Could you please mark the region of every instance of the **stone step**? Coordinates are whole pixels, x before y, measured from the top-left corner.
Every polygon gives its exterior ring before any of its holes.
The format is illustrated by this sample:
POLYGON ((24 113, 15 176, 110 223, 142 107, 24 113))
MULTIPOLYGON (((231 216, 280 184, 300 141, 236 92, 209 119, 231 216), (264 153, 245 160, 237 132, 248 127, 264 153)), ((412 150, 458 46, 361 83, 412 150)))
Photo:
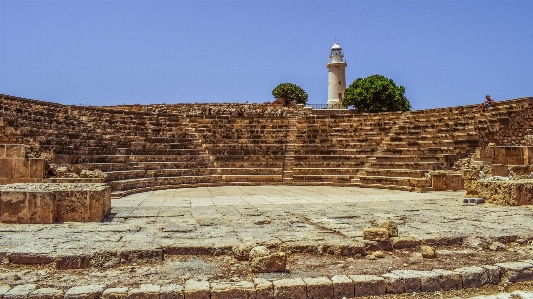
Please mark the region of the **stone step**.
POLYGON ((401 169, 384 169, 364 168, 365 174, 365 175, 370 176, 381 176, 398 177, 421 178, 423 178, 425 173, 428 173, 428 170, 423 170, 401 169))
POLYGON ((438 162, 370 162, 367 166, 368 168, 381 169, 402 169, 423 170, 440 170, 447 169, 446 163, 438 162))
POLYGON ((209 168, 211 164, 207 161, 195 161, 191 162, 137 162, 115 163, 94 163, 76 164, 72 166, 79 170, 86 169, 93 170, 97 169, 106 172, 116 171, 137 170, 145 170, 168 169, 182 169, 205 168, 209 168))
POLYGON ((277 174, 273 175, 222 175, 222 181, 227 182, 282 182, 282 174, 277 174))
POLYGON ((373 185, 377 184, 384 185, 392 185, 414 187, 431 187, 431 179, 421 178, 398 177, 378 176, 359 175, 359 177, 361 184, 369 184, 373 185))
POLYGON ((410 191, 415 191, 416 187, 406 186, 392 185, 372 184, 361 183, 356 187, 366 188, 385 189, 393 190, 410 191))
MULTIPOLYGON (((71 159, 71 162, 77 164, 84 163, 82 164, 91 163, 118 163, 141 162, 181 162, 202 161, 208 157, 204 154, 192 155, 194 156, 188 155, 93 155, 95 156, 87 155, 82 155, 75 157, 65 157, 71 159)), ((55 156, 56 159, 61 157, 55 156)))
POLYGON ((294 175, 348 175, 355 176, 362 169, 360 168, 304 168, 294 167, 293 169, 294 175))
POLYGON ((446 162, 455 160, 455 155, 435 154, 420 154, 418 155, 378 155, 374 157, 376 162, 446 162))
MULTIPOLYGON (((248 168, 241 167, 239 168, 217 168, 216 170, 218 174, 225 175, 278 175, 283 172, 283 167, 248 167, 248 168)), ((283 164, 279 165, 283 166, 283 164)))
POLYGON ((408 147, 406 148, 386 148, 381 150, 381 155, 407 155, 430 154, 440 154, 455 155, 464 151, 461 149, 457 149, 453 147, 424 147, 420 148, 416 147, 408 147))
POLYGON ((299 175, 293 174, 293 179, 295 183, 300 182, 322 182, 343 183, 351 183, 351 179, 355 176, 353 175, 325 175, 327 174, 319 175, 299 175))
POLYGON ((221 179, 221 175, 213 175, 209 176, 193 176, 171 177, 143 178, 114 181, 107 183, 112 187, 112 192, 129 190, 134 189, 151 188, 156 186, 173 185, 175 186, 180 185, 190 184, 209 183, 219 183, 221 179))

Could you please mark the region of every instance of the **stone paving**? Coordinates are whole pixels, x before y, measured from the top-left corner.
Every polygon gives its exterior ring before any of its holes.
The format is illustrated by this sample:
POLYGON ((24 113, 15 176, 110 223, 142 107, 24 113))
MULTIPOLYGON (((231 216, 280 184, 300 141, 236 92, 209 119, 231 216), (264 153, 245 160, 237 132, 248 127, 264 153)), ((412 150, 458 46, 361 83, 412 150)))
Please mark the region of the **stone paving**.
POLYGON ((23 263, 31 263, 36 261, 25 257, 55 258, 62 256, 114 252, 119 255, 123 252, 137 252, 135 256, 142 252, 151 257, 167 254, 229 254, 233 245, 245 242, 253 242, 272 247, 283 246, 304 251, 320 251, 327 246, 365 246, 362 237, 362 228, 376 226, 380 221, 393 220, 399 223, 399 237, 414 237, 429 245, 454 245, 466 242, 491 242, 495 240, 511 242, 519 238, 528 240, 532 238, 533 220, 533 210, 530 206, 514 207, 485 204, 479 205, 462 205, 464 192, 447 192, 413 193, 401 191, 376 189, 304 186, 229 186, 223 187, 163 190, 136 194, 112 201, 112 213, 107 221, 99 223, 23 224, 0 224, 0 254, 23 263))

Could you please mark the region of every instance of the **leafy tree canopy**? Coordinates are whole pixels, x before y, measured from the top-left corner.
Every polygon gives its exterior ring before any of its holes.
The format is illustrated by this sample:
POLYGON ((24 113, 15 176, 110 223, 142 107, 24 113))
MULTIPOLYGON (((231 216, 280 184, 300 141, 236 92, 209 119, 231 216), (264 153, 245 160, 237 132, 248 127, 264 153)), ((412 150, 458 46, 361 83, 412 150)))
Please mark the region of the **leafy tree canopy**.
POLYGON ((308 100, 308 94, 299 86, 295 84, 291 83, 282 83, 273 89, 272 94, 275 98, 281 98, 285 99, 285 105, 288 105, 292 101, 296 101, 297 104, 306 104, 308 100))
POLYGON ((356 109, 366 112, 401 111, 408 111, 412 108, 410 103, 404 95, 405 91, 405 87, 396 85, 393 80, 377 74, 364 78, 357 78, 345 91, 342 101, 343 105, 348 106, 352 106, 356 109))

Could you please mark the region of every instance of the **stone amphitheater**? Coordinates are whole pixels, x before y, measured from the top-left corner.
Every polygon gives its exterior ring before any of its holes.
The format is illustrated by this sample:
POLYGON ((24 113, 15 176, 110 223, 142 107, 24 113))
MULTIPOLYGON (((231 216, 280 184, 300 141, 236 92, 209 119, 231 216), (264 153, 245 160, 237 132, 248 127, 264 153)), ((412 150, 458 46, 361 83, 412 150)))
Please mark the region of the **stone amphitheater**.
POLYGON ((0 222, 0 294, 5 298, 344 298, 410 293, 467 297, 468 289, 533 280, 532 214, 533 174, 533 97, 501 101, 481 114, 475 105, 405 112, 361 113, 350 110, 322 110, 266 104, 196 104, 97 106, 72 106, 0 94, 0 222))

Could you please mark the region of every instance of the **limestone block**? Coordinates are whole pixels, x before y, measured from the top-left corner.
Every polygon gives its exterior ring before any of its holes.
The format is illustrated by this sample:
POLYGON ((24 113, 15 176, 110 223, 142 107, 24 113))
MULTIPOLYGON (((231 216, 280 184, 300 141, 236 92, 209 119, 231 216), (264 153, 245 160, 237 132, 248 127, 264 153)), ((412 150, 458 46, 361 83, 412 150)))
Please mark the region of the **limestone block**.
POLYGON ((253 248, 252 248, 249 253, 249 260, 251 261, 256 258, 263 257, 270 255, 270 250, 264 246, 257 246, 253 248))
MULTIPOLYGON (((7 158, 6 153, 6 145, 4 144, 0 144, 0 159, 5 159, 7 158)), ((2 127, 2 121, 3 121, 0 117, 0 127, 2 127)), ((0 132, 2 132, 2 129, 0 129, 0 132)))
POLYGON ((329 298, 333 297, 334 292, 333 291, 333 286, 332 282, 329 278, 325 277, 319 277, 315 278, 302 278, 306 284, 307 294, 307 299, 316 299, 329 298))
POLYGON ((85 286, 77 286, 73 287, 66 291, 65 296, 64 294, 64 299, 96 299, 100 298, 105 288, 105 285, 87 285, 85 286))
POLYGON ((406 270, 395 270, 391 272, 396 275, 400 276, 403 282, 405 290, 405 292, 409 293, 416 292, 420 292, 421 286, 421 276, 418 271, 406 270))
POLYGON ((482 265, 481 267, 484 269, 488 279, 488 283, 493 284, 499 284, 501 281, 501 271, 500 267, 493 265, 482 265))
POLYGON ((12 161, 11 159, 1 158, 0 159, 0 178, 7 178, 12 179, 13 177, 13 172, 12 161))
POLYGON ((431 176, 432 183, 432 187, 434 191, 438 191, 453 190, 451 191, 459 190, 463 190, 463 181, 462 174, 458 174, 436 173, 432 173, 431 176))
POLYGON ((462 289, 462 278, 461 274, 453 271, 441 269, 434 269, 432 272, 436 273, 441 276, 443 289, 444 291, 453 290, 458 290, 462 289))
POLYGON ((385 278, 379 276, 371 275, 349 275, 349 278, 353 281, 354 285, 354 292, 356 297, 367 296, 379 296, 385 294, 387 290, 387 283, 385 278))
POLYGON ((20 144, 6 144, 5 146, 6 154, 6 158, 17 159, 24 159, 26 155, 26 149, 24 145, 20 144))
POLYGON ((160 299, 185 299, 183 291, 183 286, 176 284, 171 284, 167 285, 161 286, 160 293, 160 299))
POLYGON ((416 238, 412 237, 394 237, 396 238, 391 238, 392 247, 395 249, 414 248, 419 247, 420 243, 420 240, 416 238))
POLYGON ((58 255, 55 259, 56 269, 60 270, 75 269, 85 269, 90 266, 90 262, 91 256, 83 254, 75 254, 73 255, 58 255))
POLYGON ((32 291, 27 297, 29 299, 63 299, 63 295, 64 293, 62 290, 53 288, 43 288, 32 291))
POLYGON ((225 282, 211 283, 211 299, 230 299, 237 298, 250 299, 255 298, 255 287, 254 283, 245 281, 241 281, 239 282, 225 282))
POLYGON ((273 282, 274 296, 275 299, 284 299, 288 298, 295 299, 307 299, 306 290, 306 285, 304 281, 300 278, 295 278, 293 279, 287 279, 277 280, 273 282))
POLYGON ((351 298, 355 296, 354 293, 354 282, 346 275, 336 275, 331 278, 331 279, 333 286, 333 298, 337 298, 336 299, 345 297, 347 298, 351 298))
POLYGON ((462 288, 471 288, 480 287, 485 285, 489 283, 489 280, 485 271, 485 269, 475 266, 470 267, 465 267, 456 269, 453 271, 460 273, 462 277, 462 288))
POLYGON ((184 290, 184 294, 185 298, 190 299, 209 299, 210 297, 210 285, 208 281, 200 281, 194 280, 190 279, 192 280, 187 280, 185 286, 184 290))
POLYGON ((272 299, 273 297, 273 284, 271 281, 261 278, 254 278, 254 283, 256 291, 256 299, 272 299))
POLYGON ((491 167, 491 176, 508 176, 509 174, 509 169, 507 165, 497 164, 493 164, 491 167))
POLYGON ((13 159, 11 160, 12 164, 12 178, 16 179, 19 178, 29 178, 30 176, 30 160, 28 159, 13 159))
POLYGON ((377 241, 389 241, 389 234, 387 230, 388 229, 380 228, 364 228, 363 231, 363 238, 364 240, 377 241))
POLYGON ((250 252, 253 248, 257 246, 255 243, 241 243, 243 244, 238 244, 234 246, 233 245, 232 252, 233 254, 236 259, 240 261, 244 261, 249 260, 249 256, 250 252))
POLYGON ((56 219, 55 214, 56 207, 55 202, 55 194, 48 192, 22 192, 0 191, 0 212, 1 210, 0 221, 7 223, 54 223, 56 219))
POLYGON ((25 299, 30 293, 36 289, 36 285, 34 284, 22 284, 24 285, 19 285, 15 286, 4 294, 3 298, 6 299, 25 299))
POLYGON ((119 288, 109 288, 104 290, 102 294, 102 299, 124 299, 128 298, 128 288, 126 287, 121 287, 119 288))
POLYGON ((285 253, 279 252, 267 256, 263 256, 255 258, 249 263, 251 267, 253 272, 257 273, 274 272, 281 272, 286 270, 287 257, 285 253))
POLYGON ((478 195, 486 200, 486 202, 501 205, 528 205, 533 204, 533 179, 527 179, 525 180, 493 181, 477 181, 477 189, 478 195))
POLYGON ((524 281, 533 279, 533 264, 525 262, 508 262, 506 263, 500 263, 496 264, 501 270, 501 280, 504 282, 513 282, 524 281))
POLYGON ((159 299, 160 287, 159 285, 147 284, 141 284, 139 288, 135 288, 129 289, 128 294, 128 298, 131 299, 159 299))
POLYGON ((26 252, 8 252, 6 255, 10 262, 14 264, 36 265, 37 264, 48 264, 53 263, 53 257, 48 253, 44 252, 34 252, 35 250, 33 247, 26 252))
POLYGON ((476 148, 476 156, 480 158, 491 158, 495 156, 495 147, 493 146, 488 146, 486 147, 480 147, 476 148))
POLYGON ((443 290, 443 284, 442 275, 432 271, 416 271, 412 270, 420 279, 420 291, 425 292, 432 292, 439 291, 443 290))
POLYGON ((384 273, 386 274, 380 275, 385 279, 386 287, 386 292, 389 293, 396 294, 405 293, 405 285, 404 285, 402 277, 397 274, 393 273, 384 273))
POLYGON ((392 221, 386 221, 381 223, 377 226, 380 228, 383 228, 387 230, 388 232, 389 237, 398 237, 398 226, 396 222, 392 221))

